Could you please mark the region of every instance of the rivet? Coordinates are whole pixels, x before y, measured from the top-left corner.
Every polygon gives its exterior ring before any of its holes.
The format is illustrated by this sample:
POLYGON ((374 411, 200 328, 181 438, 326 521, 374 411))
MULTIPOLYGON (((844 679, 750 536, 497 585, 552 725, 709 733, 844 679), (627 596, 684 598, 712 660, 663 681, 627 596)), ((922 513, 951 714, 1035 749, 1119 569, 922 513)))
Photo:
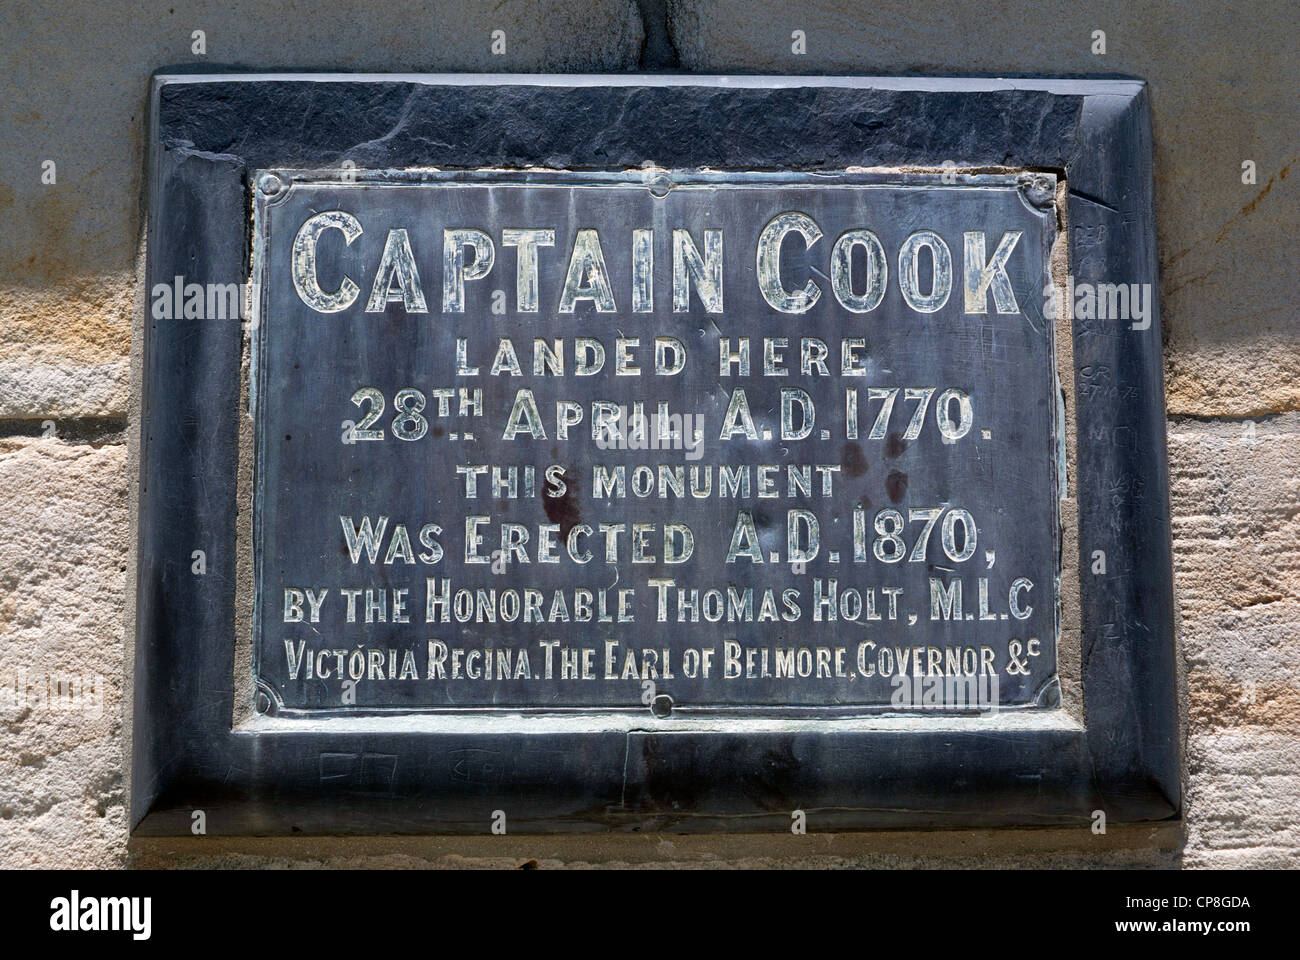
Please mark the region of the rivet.
POLYGON ((285 187, 284 181, 274 173, 264 172, 258 176, 257 185, 258 191, 269 197, 277 196, 285 187))

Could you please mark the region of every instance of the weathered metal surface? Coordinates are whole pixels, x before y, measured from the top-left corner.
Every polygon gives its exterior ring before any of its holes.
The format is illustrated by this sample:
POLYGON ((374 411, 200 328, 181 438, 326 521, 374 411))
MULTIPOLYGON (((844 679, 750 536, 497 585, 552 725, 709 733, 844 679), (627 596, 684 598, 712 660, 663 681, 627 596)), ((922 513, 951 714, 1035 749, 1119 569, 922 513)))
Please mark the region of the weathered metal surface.
POLYGON ((1040 175, 776 175, 354 174, 331 182, 283 172, 256 177, 259 304, 255 398, 259 672, 268 709, 644 708, 654 697, 678 710, 796 708, 814 714, 993 709, 1037 704, 1055 679, 1059 528, 1053 323, 1042 310, 1055 222, 1053 178, 1040 175))

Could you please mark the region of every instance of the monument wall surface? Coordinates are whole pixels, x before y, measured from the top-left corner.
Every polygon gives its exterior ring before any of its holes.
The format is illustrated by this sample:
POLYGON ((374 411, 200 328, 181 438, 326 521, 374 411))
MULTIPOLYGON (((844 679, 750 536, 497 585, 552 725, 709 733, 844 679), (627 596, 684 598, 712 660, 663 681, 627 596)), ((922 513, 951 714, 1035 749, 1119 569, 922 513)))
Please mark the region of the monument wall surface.
POLYGON ((1300 850, 1300 452, 1300 300, 1291 227, 1300 216, 1294 166, 1297 23, 1291 4, 1267 2, 1234 9, 1206 1, 1146 10, 1125 2, 1077 5, 806 2, 728 4, 703 2, 387 3, 381 16, 356 16, 351 4, 179 3, 147 6, 114 2, 7 5, 0 13, 0 57, 6 82, 0 121, 0 676, 0 865, 97 867, 182 865, 475 866, 637 864, 767 866, 790 865, 1287 866, 1300 850), (138 474, 139 330, 144 314, 142 264, 144 150, 150 74, 162 69, 215 71, 228 68, 381 72, 620 72, 666 68, 693 72, 1127 76, 1146 79, 1152 107, 1184 763, 1183 821, 1153 829, 990 831, 797 836, 372 839, 128 840, 134 479, 138 474), (497 30, 504 31, 505 53, 491 52, 497 30))

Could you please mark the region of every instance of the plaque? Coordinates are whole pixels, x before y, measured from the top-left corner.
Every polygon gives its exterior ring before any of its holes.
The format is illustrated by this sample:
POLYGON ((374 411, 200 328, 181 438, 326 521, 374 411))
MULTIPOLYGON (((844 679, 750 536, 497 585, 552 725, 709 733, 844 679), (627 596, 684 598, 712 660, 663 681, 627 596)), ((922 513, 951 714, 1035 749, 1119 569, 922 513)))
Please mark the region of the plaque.
POLYGON ((1055 705, 1062 443, 1052 323, 1043 313, 1056 220, 1054 176, 1041 174, 691 175, 676 171, 622 174, 353 174, 345 180, 256 172, 254 255, 260 266, 254 385, 256 642, 263 707, 277 711, 589 709, 771 712, 771 707, 838 716, 868 710, 998 709, 1055 705))
POLYGON ((498 833, 526 833, 787 831, 797 809, 811 831, 1072 825, 1175 819, 1180 811, 1164 406, 1148 99, 1135 80, 807 77, 251 75, 157 75, 151 110, 133 715, 132 828, 136 835, 189 834, 198 809, 210 834, 498 833))

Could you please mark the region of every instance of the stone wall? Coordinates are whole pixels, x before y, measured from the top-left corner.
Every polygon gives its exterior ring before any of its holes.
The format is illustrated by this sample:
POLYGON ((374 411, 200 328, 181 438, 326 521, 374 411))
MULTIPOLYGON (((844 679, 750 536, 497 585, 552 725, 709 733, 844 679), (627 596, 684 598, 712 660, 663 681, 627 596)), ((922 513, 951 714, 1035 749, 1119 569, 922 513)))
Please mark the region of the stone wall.
POLYGON ((820 1, 729 4, 705 0, 475 3, 390 1, 382 5, 197 2, 145 6, 120 0, 61 4, 10 3, 0 13, 0 55, 7 81, 0 118, 0 679, 35 703, 0 705, 0 866, 247 865, 528 865, 620 863, 734 865, 1099 865, 1273 866, 1295 864, 1300 845, 1300 451, 1300 286, 1295 277, 1295 243, 1282 229, 1300 219, 1294 93, 1300 87, 1299 30, 1293 5, 1275 0, 1235 8, 1203 0, 1146 10, 1125 1, 1078 5, 1002 0, 988 4, 820 1), (130 536, 132 357, 148 76, 157 68, 181 66, 367 71, 619 71, 664 67, 700 72, 1010 73, 1121 74, 1146 78, 1153 100, 1176 580, 1186 715, 1186 819, 1181 827, 1078 836, 1081 831, 778 838, 645 837, 574 841, 516 838, 510 841, 272 840, 127 843, 125 817, 130 536), (490 33, 505 30, 506 55, 490 53, 490 33), (796 29, 806 36, 806 54, 791 52, 796 29), (1106 54, 1093 53, 1096 30, 1105 31, 1106 54), (1255 183, 1243 183, 1243 161, 1255 164, 1255 183), (192 52, 200 29, 206 53, 192 52))

